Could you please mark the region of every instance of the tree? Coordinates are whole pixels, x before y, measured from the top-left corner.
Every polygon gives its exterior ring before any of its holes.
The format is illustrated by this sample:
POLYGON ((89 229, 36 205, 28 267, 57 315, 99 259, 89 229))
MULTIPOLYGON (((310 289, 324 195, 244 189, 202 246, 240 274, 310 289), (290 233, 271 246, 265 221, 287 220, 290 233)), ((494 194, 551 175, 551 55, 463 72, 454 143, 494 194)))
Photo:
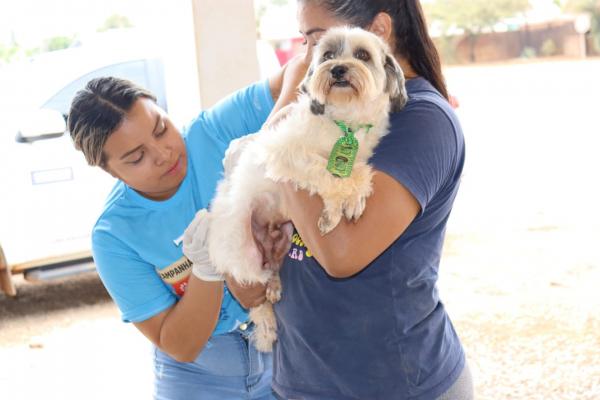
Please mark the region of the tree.
POLYGON ((11 45, 7 46, 5 45, 0 43, 0 66, 3 62, 5 63, 9 63, 15 58, 19 51, 19 47, 15 45, 11 45))
POLYGON ((56 36, 50 38, 46 40, 43 47, 45 51, 52 51, 64 49, 68 48, 74 41, 74 37, 60 36, 56 36))
POLYGON ((106 19, 102 26, 97 29, 98 32, 104 32, 111 29, 130 28, 134 26, 127 17, 122 15, 117 14, 113 14, 106 19))
POLYGON ((591 19, 590 35, 591 35, 593 44, 596 50, 600 52, 600 0, 567 0, 562 2, 563 11, 578 13, 587 13, 590 15, 591 19))
POLYGON ((488 29, 493 30, 494 25, 506 18, 515 16, 529 8, 529 0, 434 0, 423 4, 426 12, 431 23, 435 22, 439 23, 444 33, 448 32, 451 29, 459 29, 464 31, 469 40, 469 54, 471 63, 475 61, 475 45, 478 37, 484 30, 488 29))

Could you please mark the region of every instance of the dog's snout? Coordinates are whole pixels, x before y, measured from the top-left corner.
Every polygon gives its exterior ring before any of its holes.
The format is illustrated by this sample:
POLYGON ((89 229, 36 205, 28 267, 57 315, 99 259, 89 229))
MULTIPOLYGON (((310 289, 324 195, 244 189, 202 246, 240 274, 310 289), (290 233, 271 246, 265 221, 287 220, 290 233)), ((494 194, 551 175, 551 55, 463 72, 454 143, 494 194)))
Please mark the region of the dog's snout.
POLYGON ((342 65, 337 65, 331 69, 331 74, 334 79, 340 79, 345 75, 348 70, 348 68, 346 66, 342 65))

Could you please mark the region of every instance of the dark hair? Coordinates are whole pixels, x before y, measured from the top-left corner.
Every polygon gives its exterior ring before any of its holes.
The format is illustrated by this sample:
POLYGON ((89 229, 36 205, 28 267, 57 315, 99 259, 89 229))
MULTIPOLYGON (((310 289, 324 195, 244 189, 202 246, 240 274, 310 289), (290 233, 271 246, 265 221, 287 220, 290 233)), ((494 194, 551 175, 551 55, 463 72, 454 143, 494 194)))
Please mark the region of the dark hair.
POLYGON ((439 54, 429 34, 424 14, 419 0, 298 0, 305 3, 313 2, 329 11, 337 18, 357 27, 367 28, 381 11, 390 15, 393 21, 395 37, 395 53, 405 58, 416 73, 427 80, 447 99, 448 95, 446 85, 442 74, 439 54))
POLYGON ((105 167, 106 158, 103 149, 105 143, 108 138, 121 124, 125 116, 131 109, 137 98, 147 98, 156 102, 156 97, 146 90, 127 80, 113 77, 102 77, 90 80, 83 89, 77 92, 71 104, 68 119, 68 129, 76 149, 82 151, 89 165, 105 167))

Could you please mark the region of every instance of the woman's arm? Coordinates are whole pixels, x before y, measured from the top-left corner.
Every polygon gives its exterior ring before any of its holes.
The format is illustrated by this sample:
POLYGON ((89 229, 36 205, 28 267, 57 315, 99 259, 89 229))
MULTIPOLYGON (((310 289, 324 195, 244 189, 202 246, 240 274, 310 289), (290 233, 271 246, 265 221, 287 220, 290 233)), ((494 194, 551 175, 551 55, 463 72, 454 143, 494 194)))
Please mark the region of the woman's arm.
POLYGON ((311 51, 306 52, 308 53, 298 55, 293 58, 275 75, 269 79, 269 84, 275 104, 267 120, 267 125, 276 113, 283 108, 297 99, 298 93, 298 89, 307 72, 310 63, 311 51))
POLYGON ((223 282, 205 282, 190 274, 185 294, 174 306, 142 322, 133 324, 155 345, 179 362, 190 362, 194 361, 208 340, 215 328, 218 320, 223 293, 223 282))
POLYGON ((227 287, 236 300, 241 304, 243 308, 248 309, 259 306, 266 301, 266 285, 258 283, 248 284, 244 285, 239 283, 231 276, 227 275, 226 278, 227 287))
POLYGON ((367 200, 365 211, 356 223, 350 222, 343 218, 336 228, 323 237, 316 225, 324 205, 319 195, 311 195, 305 190, 296 191, 291 183, 281 184, 284 201, 293 222, 302 239, 326 272, 332 277, 343 278, 351 276, 361 271, 395 241, 405 230, 421 210, 419 204, 413 195, 395 179, 381 171, 375 171, 373 179, 373 193, 367 200))

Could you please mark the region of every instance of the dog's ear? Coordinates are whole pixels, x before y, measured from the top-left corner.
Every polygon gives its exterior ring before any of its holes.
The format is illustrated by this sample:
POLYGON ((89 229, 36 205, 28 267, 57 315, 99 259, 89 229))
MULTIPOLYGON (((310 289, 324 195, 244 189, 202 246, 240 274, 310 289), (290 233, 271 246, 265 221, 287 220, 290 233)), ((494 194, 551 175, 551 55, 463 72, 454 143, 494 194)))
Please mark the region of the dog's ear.
POLYGON ((405 80, 403 72, 396 60, 391 56, 387 55, 385 61, 384 67, 386 75, 386 83, 385 92, 389 93, 391 106, 390 110, 392 113, 400 111, 405 105, 408 100, 408 97, 405 86, 405 80))
POLYGON ((323 115, 325 111, 325 105, 321 103, 315 99, 311 99, 311 104, 310 108, 311 112, 315 115, 323 115))
POLYGON ((311 112, 315 115, 320 115, 324 114, 325 109, 325 105, 314 98, 312 96, 308 88, 309 88, 310 81, 312 77, 314 72, 314 68, 311 63, 311 65, 303 81, 300 86, 300 91, 308 95, 311 99, 311 104, 310 108, 311 112))

